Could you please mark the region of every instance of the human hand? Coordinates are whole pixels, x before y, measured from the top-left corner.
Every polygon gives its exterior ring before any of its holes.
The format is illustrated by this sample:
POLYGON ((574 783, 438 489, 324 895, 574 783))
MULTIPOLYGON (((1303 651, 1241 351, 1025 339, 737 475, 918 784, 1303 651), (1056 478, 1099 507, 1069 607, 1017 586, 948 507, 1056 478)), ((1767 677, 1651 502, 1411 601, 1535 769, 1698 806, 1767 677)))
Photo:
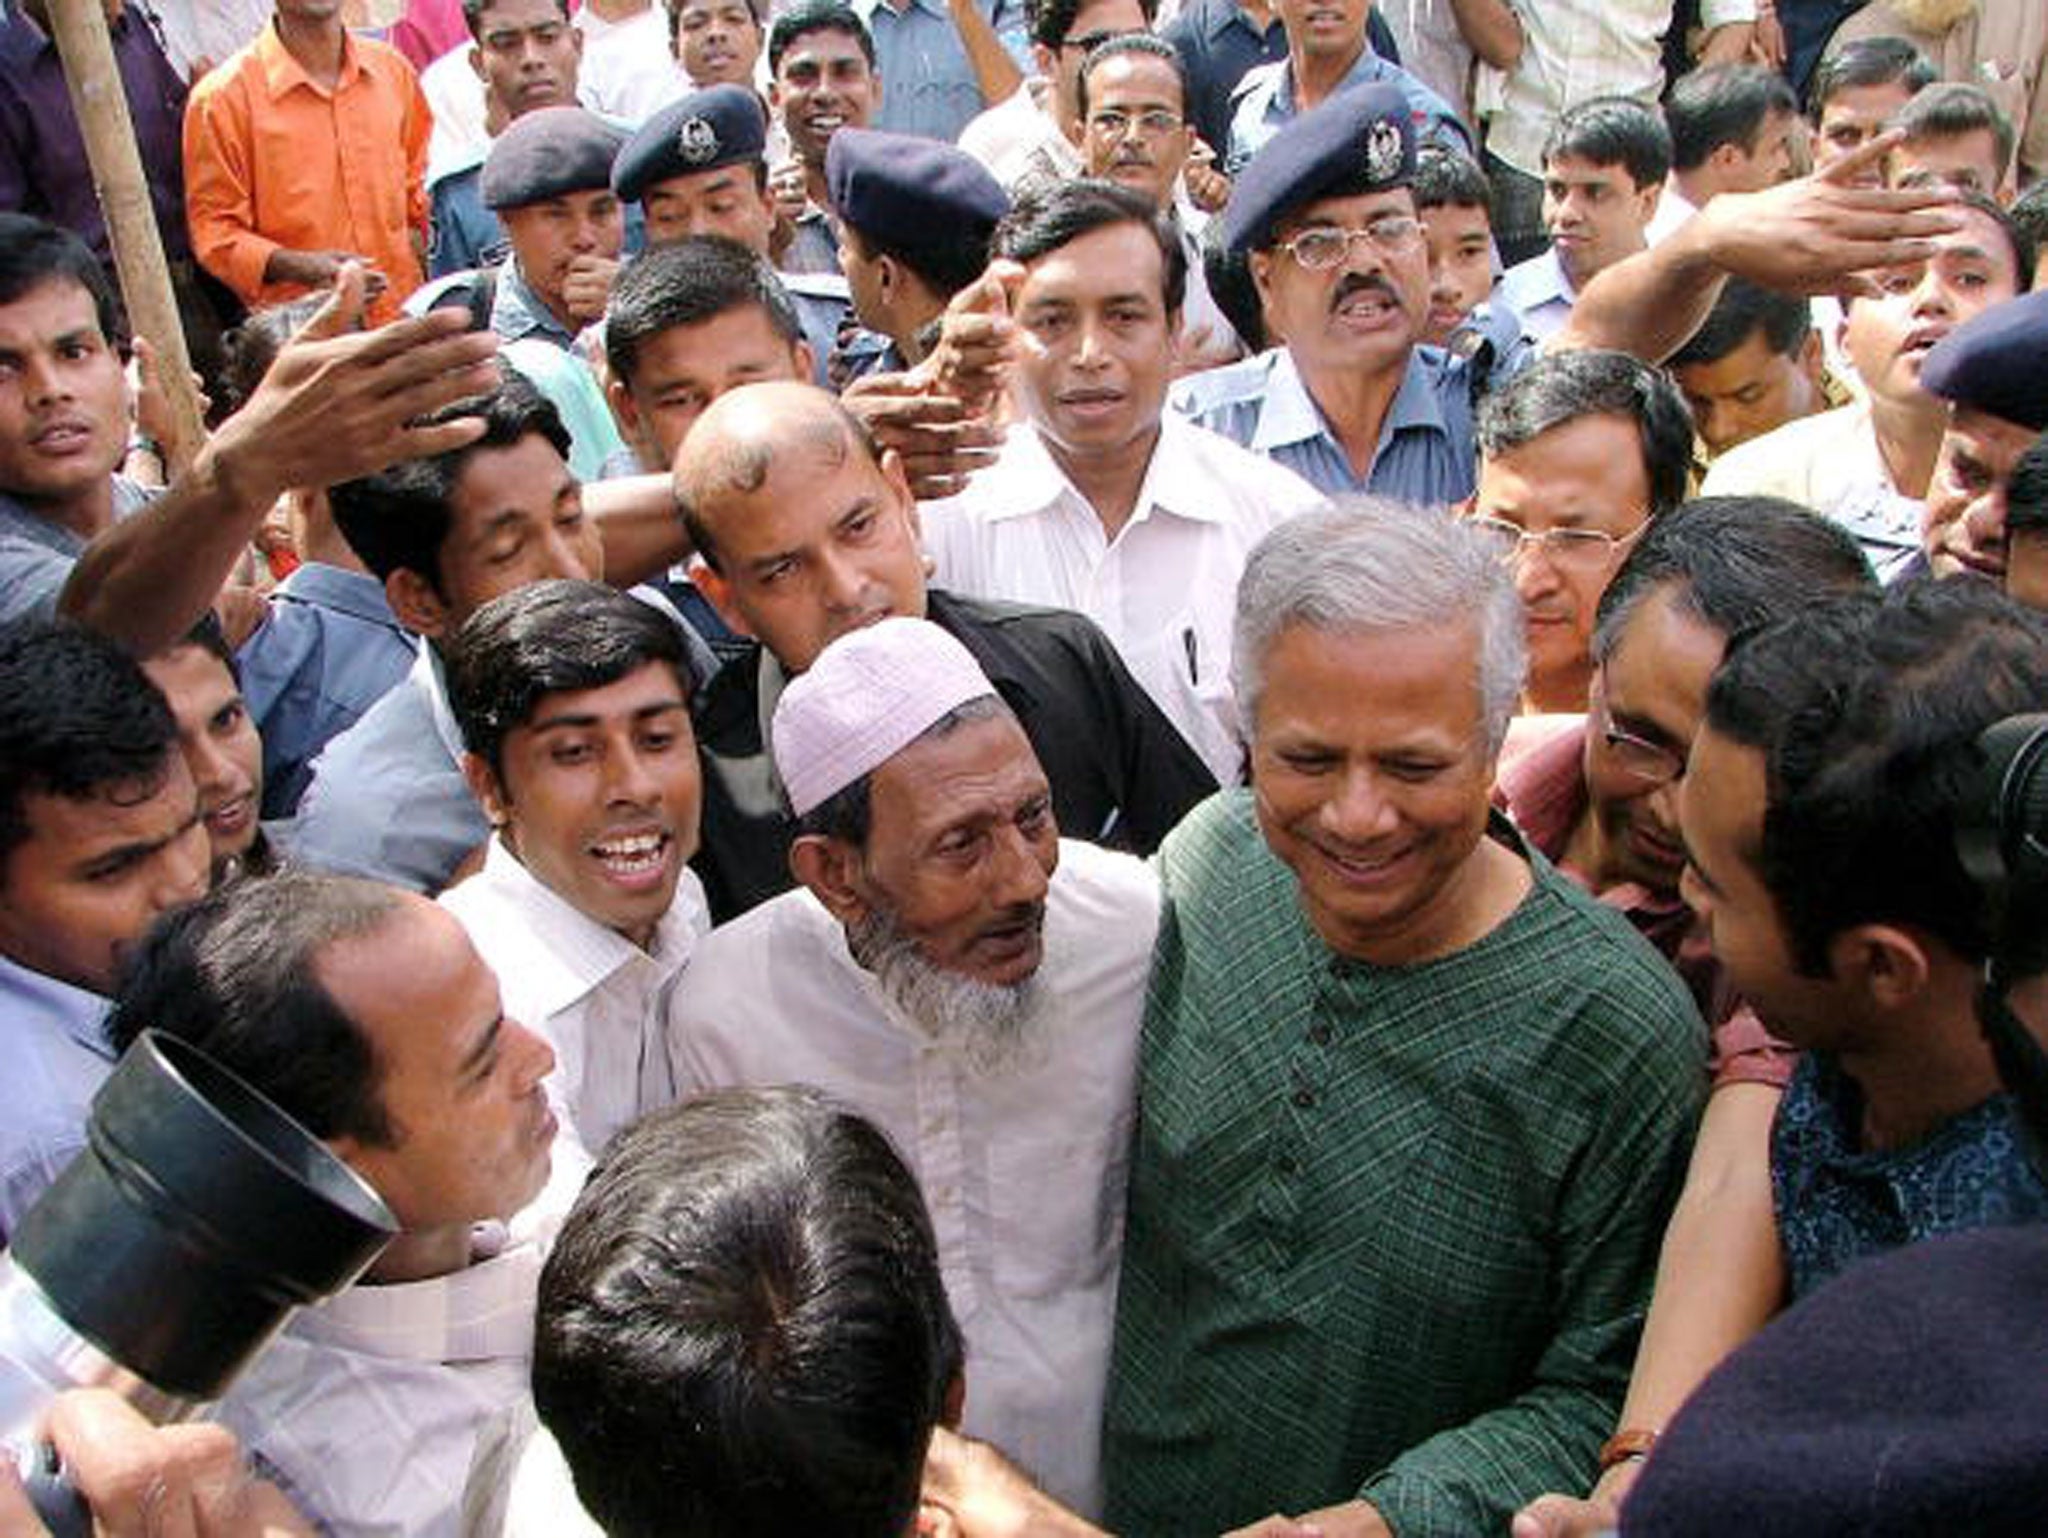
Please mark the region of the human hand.
POLYGON ((301 251, 281 248, 271 253, 263 276, 267 283, 292 284, 313 288, 330 288, 337 284, 345 268, 351 264, 359 266, 365 274, 366 297, 374 301, 387 286, 387 279, 361 255, 345 251, 329 250, 301 251))
POLYGON ((367 331, 359 330, 367 297, 364 269, 350 263, 327 302, 282 350, 247 403, 221 425, 195 461, 195 470, 221 478, 230 497, 255 512, 292 487, 321 488, 379 470, 400 460, 448 452, 472 441, 484 430, 480 420, 468 418, 434 426, 416 425, 418 418, 497 385, 496 336, 466 331, 467 314, 444 308, 367 331))
POLYGON ((1516 1513, 1511 1524, 1511 1538, 1594 1538, 1615 1528, 1618 1521, 1618 1508, 1615 1502, 1603 1497, 1596 1491, 1592 1496, 1582 1499, 1554 1493, 1541 1496, 1516 1513))
POLYGON ((1224 1536, 1228 1538, 1392 1538, 1392 1532, 1376 1509, 1368 1502, 1356 1500, 1291 1517, 1276 1514, 1224 1536))
POLYGON ((582 255, 573 259, 565 273, 562 290, 564 305, 575 320, 587 325, 603 317, 611 289, 621 268, 617 260, 594 255, 582 255))
POLYGON ((1183 185, 1191 202, 1205 213, 1214 214, 1220 212, 1228 201, 1232 188, 1232 180, 1217 167, 1215 151, 1201 139, 1195 138, 1182 172, 1183 185))
POLYGON ((1882 268, 1927 260, 1934 253, 1932 238, 1961 228, 1956 193, 1942 186, 1895 190, 1854 184, 1903 140, 1900 131, 1890 130, 1810 176, 1753 193, 1726 193, 1712 199, 1675 238, 1691 240, 1721 270, 1784 293, 1810 294, 1844 291, 1874 295, 1880 291, 1871 273, 1882 268))
POLYGON ((1782 70, 1786 56, 1786 42, 1782 26, 1774 5, 1760 6, 1750 44, 1750 57, 1752 61, 1774 70, 1782 70))
POLYGON ((1012 310, 1026 273, 1020 263, 998 259, 972 284, 955 295, 944 313, 939 340, 932 352, 911 374, 933 388, 933 393, 955 399, 971 412, 988 412, 1006 384, 1008 369, 1029 339, 1013 318, 1012 310))
POLYGON ((956 1434, 942 1426, 935 1429, 927 1451, 916 1529, 921 1538, 1102 1538, 1100 1530, 1068 1511, 1034 1485, 991 1445, 956 1434))
POLYGON ((777 164, 769 173, 768 192, 778 220, 793 223, 806 212, 809 202, 804 166, 796 159, 787 159, 777 164))
MULTIPOLYGON (((161 362, 153 345, 139 335, 134 338, 131 371, 132 409, 136 434, 164 446, 166 475, 174 476, 188 464, 198 444, 186 442, 163 378, 161 362)), ((211 405, 198 372, 188 370, 196 416, 202 423, 211 405)))
POLYGON ((841 395, 841 404, 862 422, 880 449, 895 452, 903 465, 914 497, 921 502, 951 496, 963 489, 972 475, 994 461, 1002 436, 985 414, 970 412, 960 400, 927 391, 911 374, 873 374, 850 383, 841 395))
MULTIPOLYGON (((312 1538, 313 1530, 275 1487, 251 1476, 234 1437, 224 1428, 206 1423, 155 1428, 123 1400, 109 1392, 97 1389, 68 1391, 55 1400, 46 1430, 73 1484, 92 1512, 96 1532, 104 1538, 153 1538, 170 1533, 197 1538, 312 1538)), ((11 1460, 0 1458, 0 1538, 50 1538, 28 1501, 11 1460)))

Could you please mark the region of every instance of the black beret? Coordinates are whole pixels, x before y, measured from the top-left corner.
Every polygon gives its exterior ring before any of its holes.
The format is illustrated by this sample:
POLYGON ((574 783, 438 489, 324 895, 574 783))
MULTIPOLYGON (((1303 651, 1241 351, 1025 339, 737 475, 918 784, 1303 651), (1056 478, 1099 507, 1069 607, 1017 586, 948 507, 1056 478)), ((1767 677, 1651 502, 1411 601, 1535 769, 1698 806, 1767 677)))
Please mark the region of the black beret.
POLYGON ((1242 169, 1224 215, 1223 238, 1229 250, 1240 255, 1268 244, 1274 227, 1289 212, 1340 185, 1358 191, 1376 191, 1408 185, 1416 171, 1417 145, 1412 110, 1398 87, 1377 82, 1350 87, 1285 123, 1242 169))
POLYGON ((2048 386, 2040 377, 2044 358, 2048 358, 2048 290, 1996 304, 1955 329, 1924 356, 1919 380, 1928 391, 1951 402, 2038 432, 2048 428, 2048 386))
POLYGON ((690 92, 653 115, 633 135, 616 159, 610 184, 622 199, 637 202, 651 185, 674 178, 713 170, 733 163, 764 160, 767 122, 758 97, 746 87, 723 83, 690 92))
POLYGON ((603 189, 609 185, 612 164, 623 135, 595 114, 575 106, 557 106, 537 110, 516 118, 492 144, 481 171, 480 189, 485 206, 493 210, 516 208, 575 191, 603 189))
POLYGON ((844 126, 833 134, 828 143, 825 171, 829 200, 841 220, 881 247, 912 252, 934 249, 964 241, 985 245, 998 221, 1008 212, 1009 200, 1001 186, 978 160, 951 144, 920 137, 844 126))

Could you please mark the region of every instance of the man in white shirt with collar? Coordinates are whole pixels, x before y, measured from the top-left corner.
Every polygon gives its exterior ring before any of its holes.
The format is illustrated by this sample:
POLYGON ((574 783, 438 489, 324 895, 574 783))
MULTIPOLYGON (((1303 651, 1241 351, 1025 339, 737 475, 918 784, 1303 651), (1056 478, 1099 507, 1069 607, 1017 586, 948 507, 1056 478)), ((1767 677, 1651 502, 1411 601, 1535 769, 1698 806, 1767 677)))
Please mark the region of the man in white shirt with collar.
POLYGON ((780 696, 771 731, 776 765, 799 823, 790 866, 803 884, 712 933, 677 988, 668 1030, 679 1090, 810 1082, 874 1120, 896 1144, 927 1194, 946 1286, 969 1346, 965 1428, 1004 1447, 1084 1513, 1099 1507, 1099 1432, 1120 1249, 1139 1023, 1159 909, 1153 875, 1140 861, 1060 838, 1045 777, 1019 724, 965 648, 930 622, 892 616, 836 639, 780 696))
POLYGON ((509 1011, 541 1032, 558 1054, 554 1096, 564 1112, 565 1133, 595 1155, 627 1122, 675 1099, 657 1016, 709 919, 699 878, 684 865, 697 846, 700 779, 688 708, 692 684, 678 627, 653 607, 593 582, 547 581, 518 589, 487 604, 464 625, 449 653, 449 700, 466 745, 462 771, 495 830, 480 871, 442 896, 497 976, 509 1011))
MULTIPOLYGON (((291 870, 263 880, 232 882, 156 929, 136 956, 108 1029, 117 1047, 153 1028, 196 1044, 305 1126, 384 1197, 403 1229, 353 1287, 297 1315, 233 1387, 218 1414, 306 1513, 337 1538, 455 1538, 459 1502, 480 1427, 525 1392, 543 1237, 515 1212, 563 1214, 567 1202, 543 1197, 557 1126, 543 1084, 555 1061, 545 1041, 504 1014, 495 980, 454 919, 420 897, 376 883, 291 870)), ((557 1159, 556 1175, 572 1193, 584 1165, 557 1159)))
POLYGON ((1103 626, 1140 683, 1225 785, 1242 779, 1242 749, 1229 677, 1231 618, 1237 580, 1250 549, 1275 524, 1321 503, 1322 495, 1290 472, 1164 409, 1185 285, 1184 249, 1149 201, 1121 186, 1084 180, 1055 187, 1021 201, 996 236, 996 257, 1014 263, 1010 301, 1024 349, 1011 380, 1022 413, 996 462, 957 496, 922 506, 923 531, 939 584, 972 595, 1076 608, 1103 626))

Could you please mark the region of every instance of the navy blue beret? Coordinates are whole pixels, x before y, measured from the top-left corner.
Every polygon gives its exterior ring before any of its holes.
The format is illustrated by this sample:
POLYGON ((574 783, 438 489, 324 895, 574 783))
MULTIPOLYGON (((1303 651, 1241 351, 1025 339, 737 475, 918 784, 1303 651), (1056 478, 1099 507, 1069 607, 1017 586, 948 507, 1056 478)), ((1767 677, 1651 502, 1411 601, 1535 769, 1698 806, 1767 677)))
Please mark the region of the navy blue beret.
POLYGON ((1398 88, 1381 82, 1350 87, 1285 123, 1241 171, 1224 214, 1223 238, 1230 251, 1241 254, 1267 245, 1275 225, 1293 210, 1340 186, 1352 191, 1375 191, 1408 185, 1416 171, 1417 143, 1411 108, 1398 88))
POLYGON ((611 185, 623 200, 638 201, 652 184, 737 163, 764 160, 767 124, 760 101, 750 89, 726 82, 691 92, 651 116, 628 141, 614 164, 611 185))
POLYGON ((964 240, 985 246, 997 222, 1008 212, 1009 200, 1001 186, 978 160, 951 144, 921 137, 843 126, 828 142, 825 171, 829 199, 840 219, 876 245, 897 250, 929 250, 964 240))
POLYGON ((1998 303, 1956 328, 1925 355, 1919 374, 1923 387, 1958 406, 1975 410, 2037 432, 2048 428, 2048 385, 2042 381, 2043 360, 2048 358, 2048 290, 1998 303))
POLYGON ((514 120, 492 144, 481 171, 480 189, 485 206, 493 210, 516 208, 576 191, 603 189, 609 185, 612 164, 623 135, 594 113, 575 106, 537 109, 514 120))

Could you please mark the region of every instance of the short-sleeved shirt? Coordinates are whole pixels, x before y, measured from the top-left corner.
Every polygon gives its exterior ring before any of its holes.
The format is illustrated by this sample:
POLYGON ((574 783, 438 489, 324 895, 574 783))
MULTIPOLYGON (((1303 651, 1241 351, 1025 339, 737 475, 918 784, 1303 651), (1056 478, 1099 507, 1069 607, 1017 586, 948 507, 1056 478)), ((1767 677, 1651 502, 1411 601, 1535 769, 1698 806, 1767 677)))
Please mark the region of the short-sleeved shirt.
MULTIPOLYGON (((968 122, 987 106, 945 0, 910 0, 900 11, 888 0, 854 0, 854 8, 871 30, 884 90, 871 127, 954 142, 968 122)), ((1022 73, 1032 73, 1025 7, 1016 0, 975 0, 1022 73)))
POLYGON ((1328 496, 1370 493, 1418 503, 1449 504, 1463 500, 1475 490, 1477 450, 1472 361, 1429 346, 1414 347, 1387 413, 1367 476, 1358 476, 1285 347, 1178 381, 1170 396, 1172 406, 1201 425, 1282 464, 1328 496))
MULTIPOLYGON (((70 529, 41 516, 15 498, 0 491, 0 629, 25 621, 46 620, 54 617, 61 593, 79 556, 83 553, 88 542, 70 529)), ((159 493, 117 474, 112 479, 113 517, 116 523, 143 507, 159 493)))
MULTIPOLYGON (((1233 96, 1230 136, 1225 169, 1233 176, 1298 112, 1289 62, 1283 61, 1257 66, 1246 73, 1233 96)), ((1391 84, 1400 90, 1409 107, 1418 141, 1439 144, 1472 157, 1477 152, 1472 134, 1452 106, 1408 71, 1381 58, 1366 46, 1337 89, 1341 90, 1368 83, 1391 84)))
POLYGON ((1778 1225, 1792 1297, 1803 1295, 1860 1258, 1951 1231, 2048 1219, 2048 1189, 2029 1156, 2023 1122, 2010 1095, 2001 1093, 1949 1120, 1909 1148, 1866 1151, 1861 1139, 1862 1095, 1857 1085, 1827 1053, 1806 1053, 1779 1107, 1772 1131, 1771 1166, 1778 1225))

